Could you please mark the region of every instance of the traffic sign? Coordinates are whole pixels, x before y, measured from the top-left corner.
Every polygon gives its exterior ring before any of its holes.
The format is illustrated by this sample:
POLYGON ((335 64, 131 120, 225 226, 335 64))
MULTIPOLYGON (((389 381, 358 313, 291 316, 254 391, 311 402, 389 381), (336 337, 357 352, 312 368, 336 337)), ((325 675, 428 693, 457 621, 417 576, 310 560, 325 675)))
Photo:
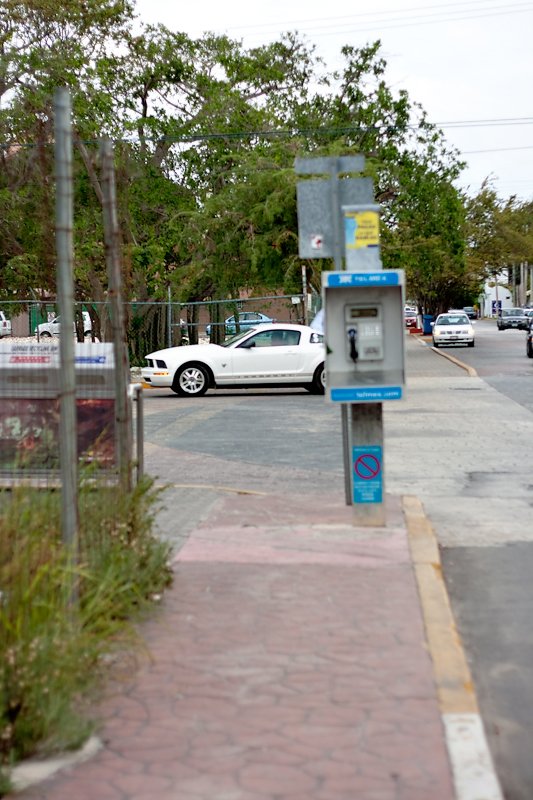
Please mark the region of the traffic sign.
POLYGON ((364 446, 362 447, 353 447, 352 457, 353 469, 353 503, 382 503, 382 448, 379 446, 364 446))

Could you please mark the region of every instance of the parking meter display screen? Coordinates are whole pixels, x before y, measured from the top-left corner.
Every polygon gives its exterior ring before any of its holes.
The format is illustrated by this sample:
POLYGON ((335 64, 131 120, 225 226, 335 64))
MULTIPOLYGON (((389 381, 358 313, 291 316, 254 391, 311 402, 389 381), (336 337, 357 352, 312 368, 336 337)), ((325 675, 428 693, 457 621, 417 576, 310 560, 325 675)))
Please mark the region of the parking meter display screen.
POLYGON ((370 307, 368 308, 350 308, 349 313, 350 319, 369 318, 374 318, 378 316, 378 309, 375 307, 370 307))

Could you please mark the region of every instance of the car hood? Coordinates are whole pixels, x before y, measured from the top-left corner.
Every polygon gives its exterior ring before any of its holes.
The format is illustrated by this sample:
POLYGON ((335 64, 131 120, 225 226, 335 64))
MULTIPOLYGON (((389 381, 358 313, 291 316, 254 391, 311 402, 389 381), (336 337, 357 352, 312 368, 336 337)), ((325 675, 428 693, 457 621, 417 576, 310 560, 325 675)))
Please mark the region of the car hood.
POLYGON ((221 346, 214 344, 204 344, 200 345, 186 345, 179 347, 168 348, 147 354, 144 358, 159 358, 163 359, 166 357, 170 359, 189 360, 197 359, 204 360, 212 356, 218 355, 224 350, 221 346))

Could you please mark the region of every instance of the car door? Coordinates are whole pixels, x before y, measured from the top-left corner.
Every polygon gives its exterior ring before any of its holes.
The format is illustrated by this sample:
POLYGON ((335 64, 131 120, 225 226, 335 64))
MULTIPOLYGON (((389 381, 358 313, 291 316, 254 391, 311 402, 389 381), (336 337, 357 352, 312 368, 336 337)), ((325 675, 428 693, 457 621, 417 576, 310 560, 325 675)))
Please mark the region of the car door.
POLYGON ((290 383, 298 381, 301 356, 300 340, 301 336, 300 332, 292 330, 273 329, 259 332, 248 338, 242 343, 231 349, 233 379, 235 383, 290 383))

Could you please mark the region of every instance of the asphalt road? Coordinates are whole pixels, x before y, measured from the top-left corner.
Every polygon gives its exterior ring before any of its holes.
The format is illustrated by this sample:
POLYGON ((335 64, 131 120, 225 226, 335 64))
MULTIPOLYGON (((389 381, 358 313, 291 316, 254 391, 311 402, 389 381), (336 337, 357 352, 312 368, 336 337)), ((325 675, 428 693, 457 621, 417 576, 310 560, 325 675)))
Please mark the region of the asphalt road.
POLYGON ((478 320, 475 324, 475 347, 455 346, 441 349, 476 369, 478 375, 493 387, 529 410, 533 412, 533 360, 526 357, 526 332, 522 330, 512 330, 498 331, 495 320, 478 320))
MULTIPOLYGON (((385 404, 386 485, 393 494, 416 494, 424 503, 441 545, 444 571, 458 625, 471 666, 490 745, 507 800, 529 800, 533 795, 533 594, 533 531, 530 523, 533 500, 533 404, 533 362, 525 357, 524 332, 498 332, 491 321, 476 322, 476 348, 445 348, 447 352, 476 369, 480 378, 469 378, 467 372, 410 336, 408 340, 408 391, 406 401, 385 404)), ((161 530, 178 549, 225 489, 318 495, 342 492, 343 478, 339 409, 302 390, 210 391, 204 398, 185 400, 164 389, 145 392, 146 469, 170 487, 165 494, 167 509, 158 516, 161 530)))
MULTIPOLYGON (((444 547, 441 553, 444 573, 459 631, 469 657, 487 734, 507 800, 529 800, 533 795, 533 620, 533 542, 507 541, 499 546, 469 547, 444 547)), ((474 348, 456 347, 444 350, 475 369, 480 377, 499 392, 533 413, 533 359, 527 358, 525 346, 526 332, 514 330, 498 331, 494 320, 476 322, 476 344, 474 348)), ((512 417, 514 403, 509 403, 508 414, 512 417)), ((498 436, 494 430, 494 442, 498 446, 498 436)))

